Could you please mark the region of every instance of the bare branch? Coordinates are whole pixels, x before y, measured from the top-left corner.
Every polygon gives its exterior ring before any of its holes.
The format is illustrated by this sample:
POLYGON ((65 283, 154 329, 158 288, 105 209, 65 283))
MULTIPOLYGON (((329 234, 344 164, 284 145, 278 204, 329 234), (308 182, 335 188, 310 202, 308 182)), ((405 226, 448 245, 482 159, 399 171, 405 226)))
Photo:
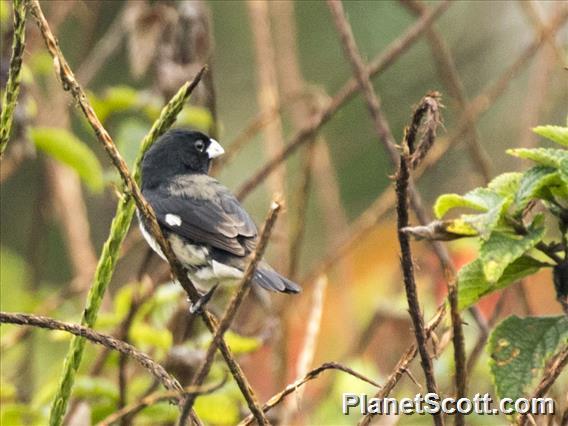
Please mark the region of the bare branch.
MULTIPOLYGON (((308 382, 318 377, 322 372, 330 369, 334 369, 342 371, 376 387, 381 387, 378 383, 350 368, 334 362, 328 362, 330 363, 325 363, 318 367, 313 369, 302 378, 290 384, 282 391, 271 397, 263 407, 264 413, 269 411, 281 402, 289 395, 296 392, 302 386, 308 382)), ((248 426, 253 424, 254 419, 252 416, 248 416, 239 423, 238 426, 248 426)))
POLYGON ((43 328, 48 329, 65 331, 77 336, 83 337, 94 343, 101 345, 124 354, 138 362, 142 367, 150 372, 166 389, 174 391, 181 395, 183 388, 176 379, 168 374, 163 367, 153 360, 147 355, 141 352, 133 346, 106 334, 102 334, 82 325, 62 322, 48 317, 38 316, 31 314, 0 312, 0 323, 5 323, 43 328))

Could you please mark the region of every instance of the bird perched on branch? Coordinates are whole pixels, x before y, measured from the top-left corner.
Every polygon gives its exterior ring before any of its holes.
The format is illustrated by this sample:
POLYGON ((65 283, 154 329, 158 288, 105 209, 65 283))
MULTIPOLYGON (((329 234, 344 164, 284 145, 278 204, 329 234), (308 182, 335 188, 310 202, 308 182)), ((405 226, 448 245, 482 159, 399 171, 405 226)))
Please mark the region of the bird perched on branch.
MULTIPOLYGON (((249 256, 255 249, 258 238, 257 228, 252 219, 229 190, 208 174, 211 161, 224 153, 222 146, 215 140, 200 132, 176 129, 168 132, 158 139, 144 156, 142 166, 142 193, 155 212, 162 231, 177 258, 187 271, 191 280, 204 290, 208 290, 202 297, 198 306, 192 306, 192 313, 209 300, 218 284, 236 283, 243 277, 249 256)), ((288 293, 297 293, 301 290, 297 284, 280 275, 264 262, 260 262, 251 282, 269 291, 288 293)), ((138 210, 138 217, 142 234, 152 249, 164 259, 162 251, 147 229, 144 219, 138 210)))

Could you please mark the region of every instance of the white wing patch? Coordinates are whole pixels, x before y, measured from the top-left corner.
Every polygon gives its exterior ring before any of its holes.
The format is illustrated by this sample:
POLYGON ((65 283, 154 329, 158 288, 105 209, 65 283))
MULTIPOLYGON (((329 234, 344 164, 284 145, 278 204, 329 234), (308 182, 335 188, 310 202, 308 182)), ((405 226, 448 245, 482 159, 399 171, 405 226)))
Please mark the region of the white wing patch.
POLYGON ((168 214, 170 213, 166 214, 165 219, 166 223, 171 226, 178 226, 178 227, 182 225, 182 221, 180 217, 174 214, 168 214))

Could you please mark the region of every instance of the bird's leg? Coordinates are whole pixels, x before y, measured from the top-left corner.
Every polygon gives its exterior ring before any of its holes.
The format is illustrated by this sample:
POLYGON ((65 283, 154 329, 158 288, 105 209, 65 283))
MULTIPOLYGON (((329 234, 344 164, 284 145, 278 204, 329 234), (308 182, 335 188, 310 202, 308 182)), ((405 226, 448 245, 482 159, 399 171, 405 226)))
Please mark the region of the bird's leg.
POLYGON ((189 310, 191 314, 199 314, 203 312, 203 307, 207 304, 214 294, 219 284, 218 283, 213 286, 213 287, 200 297, 196 303, 192 303, 189 310))

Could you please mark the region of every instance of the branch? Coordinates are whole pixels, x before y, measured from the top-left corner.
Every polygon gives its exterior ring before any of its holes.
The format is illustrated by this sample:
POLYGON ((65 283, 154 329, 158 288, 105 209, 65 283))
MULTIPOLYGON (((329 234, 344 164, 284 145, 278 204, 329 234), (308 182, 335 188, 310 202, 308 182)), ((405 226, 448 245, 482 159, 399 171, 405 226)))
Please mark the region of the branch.
MULTIPOLYGON (((144 397, 139 401, 128 405, 113 413, 97 424, 97 426, 109 426, 117 424, 121 420, 127 418, 131 418, 145 408, 156 404, 160 402, 171 400, 173 398, 179 399, 179 392, 162 392, 158 391, 150 394, 144 397)), ((221 388, 226 383, 226 377, 219 383, 199 387, 191 386, 183 388, 183 394, 188 395, 203 395, 212 393, 221 388)))
MULTIPOLYGON (((285 148, 264 165, 260 170, 241 186, 237 193, 238 198, 242 200, 283 162, 301 146, 312 141, 314 136, 322 126, 328 122, 331 118, 346 102, 352 98, 357 91, 359 86, 356 80, 352 78, 343 86, 329 102, 309 123, 299 130, 285 148)), ((400 37, 392 42, 368 67, 368 74, 372 77, 381 73, 393 63, 415 43, 422 34, 451 4, 445 0, 440 3, 427 14, 423 16, 400 37)))
MULTIPOLYGON (((153 210, 145 200, 136 182, 140 171, 136 170, 131 176, 125 163, 110 136, 97 117, 83 90, 76 80, 57 43, 41 10, 38 0, 28 0, 31 9, 46 43, 47 48, 54 59, 54 64, 65 90, 69 90, 82 111, 119 172, 127 189, 133 198, 136 205, 145 219, 151 234, 155 239, 171 267, 175 277, 182 286, 193 303, 197 303, 200 297, 198 292, 188 278, 162 233, 153 210)), ((268 424, 257 402, 251 387, 227 345, 222 340, 220 348, 230 370, 233 375, 251 410, 261 425, 268 424)), ((148 147, 153 141, 152 136, 167 128, 175 119, 175 114, 168 115, 164 110, 155 126, 156 131, 149 134, 142 143, 142 149, 137 159, 137 163, 142 157, 144 149, 148 147)), ((68 399, 70 388, 68 381, 64 380, 61 386, 66 389, 66 398, 56 401, 56 417, 60 420, 68 399)), ((203 67, 191 84, 183 86, 177 94, 184 93, 188 95, 194 89, 204 72, 203 67)), ((201 314, 202 319, 209 330, 214 333, 216 328, 215 321, 209 312, 204 310, 201 314)), ((133 214, 133 206, 125 206, 121 226, 127 227, 133 214)), ((120 235, 118 246, 125 235, 120 235)))
MULTIPOLYGON (((541 398, 545 395, 568 364, 568 345, 565 345, 553 358, 549 363, 541 380, 532 394, 530 398, 541 398)), ((528 420, 528 416, 526 415, 521 415, 518 421, 518 425, 521 426, 525 425, 528 420)))
POLYGON ((90 328, 77 324, 62 322, 48 317, 32 315, 33 314, 0 312, 0 323, 4 323, 36 327, 47 329, 64 331, 83 338, 95 343, 124 354, 138 362, 143 368, 147 370, 167 389, 174 392, 174 395, 182 396, 183 388, 176 379, 168 374, 162 366, 145 354, 137 349, 133 346, 111 336, 97 332, 90 328))
MULTIPOLYGON (((408 236, 401 230, 408 225, 408 185, 410 177, 409 170, 409 155, 413 154, 408 150, 411 145, 406 138, 403 144, 403 150, 408 151, 401 156, 400 165, 396 179, 398 237, 401 250, 401 262, 403 271, 405 288, 410 314, 412 321, 423 368, 428 391, 433 393, 437 393, 437 387, 433 371, 432 360, 428 352, 426 345, 427 338, 424 329, 424 321, 420 309, 414 276, 414 268, 412 255, 408 236)), ((436 415, 432 418, 437 425, 443 425, 443 419, 440 415, 436 415)))
MULTIPOLYGON (((417 354, 417 348, 416 344, 412 344, 405 352, 399 360, 393 372, 389 376, 386 382, 378 393, 373 397, 383 399, 387 397, 394 388, 400 379, 407 370, 407 367, 417 354)), ((426 337, 429 338, 435 329, 446 315, 446 304, 444 303, 439 308, 424 330, 426 337)), ((376 414, 370 413, 366 415, 359 421, 358 426, 368 426, 376 414)))
MULTIPOLYGON (((331 369, 342 371, 348 374, 374 386, 380 388, 381 386, 373 380, 350 368, 334 362, 328 362, 310 371, 302 378, 290 384, 282 391, 271 397, 262 407, 265 413, 269 411, 285 399, 290 394, 297 392, 299 388, 308 382, 316 378, 324 371, 331 369)), ((252 416, 249 415, 238 424, 238 426, 247 426, 252 425, 254 420, 252 416)))
POLYGON ((0 160, 7 146, 10 134, 20 86, 22 61, 25 45, 25 34, 26 6, 23 0, 13 0, 13 21, 14 27, 12 45, 12 53, 10 61, 8 77, 4 94, 2 100, 2 110, 0 114, 0 160))
MULTIPOLYGON (((238 309, 249 291, 252 280, 258 264, 262 258, 280 210, 281 206, 278 202, 273 201, 262 231, 258 244, 247 267, 244 275, 239 286, 228 305, 209 346, 204 361, 198 370, 192 382, 193 386, 200 387, 205 380, 213 363, 215 352, 224 334, 229 328, 236 315, 238 309)), ((184 404, 182 413, 178 422, 179 426, 185 426, 196 398, 198 394, 193 394, 188 396, 184 404)))

